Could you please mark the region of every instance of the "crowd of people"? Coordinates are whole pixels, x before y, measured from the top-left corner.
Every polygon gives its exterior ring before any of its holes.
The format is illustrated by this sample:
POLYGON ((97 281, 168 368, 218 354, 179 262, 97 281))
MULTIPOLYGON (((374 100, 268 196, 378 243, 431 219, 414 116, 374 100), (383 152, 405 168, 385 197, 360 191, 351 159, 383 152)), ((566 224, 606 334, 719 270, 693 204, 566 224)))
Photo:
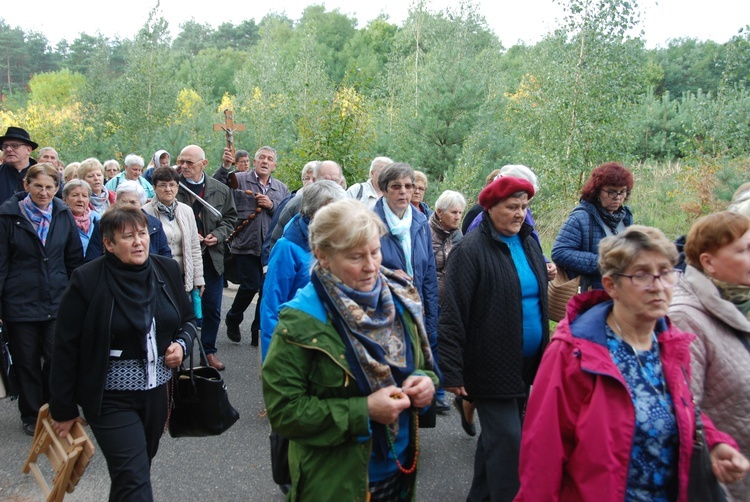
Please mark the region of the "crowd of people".
POLYGON ((732 500, 747 500, 750 438, 750 199, 750 184, 740 187, 729 210, 700 218, 676 245, 655 228, 639 225, 626 203, 635 186, 632 171, 613 161, 594 168, 546 257, 529 206, 540 190, 536 175, 525 165, 507 165, 490 173, 479 195, 445 190, 431 208, 426 199, 429 178, 409 164, 378 156, 371 162, 368 179, 348 187, 341 166, 333 160, 311 161, 301 169, 302 188, 293 192, 274 175, 278 152, 266 145, 254 152, 226 149, 212 176, 202 147, 189 144, 173 159, 167 150, 156 150, 148 164, 136 153, 102 163, 96 157, 64 165, 53 147, 40 148, 23 128, 10 126, 0 140, 0 323, 8 335, 18 381, 22 431, 33 436, 38 408, 48 402, 56 431, 64 436, 76 420, 89 425, 106 460, 111 480, 110 500, 152 500, 150 467, 169 416, 172 371, 201 343, 201 364, 224 370, 217 348, 226 280, 238 286, 222 325, 229 341, 240 342, 247 309, 256 301, 249 344, 260 349, 263 392, 271 426, 289 456, 283 457, 291 482, 280 486, 290 500, 415 500, 420 457, 419 433, 455 406, 463 431, 477 438, 469 501, 688 500, 691 455, 697 428, 704 428, 714 473, 732 500), (551 334, 548 288, 560 267, 581 286, 551 334), (478 199, 467 211, 466 195, 478 199))

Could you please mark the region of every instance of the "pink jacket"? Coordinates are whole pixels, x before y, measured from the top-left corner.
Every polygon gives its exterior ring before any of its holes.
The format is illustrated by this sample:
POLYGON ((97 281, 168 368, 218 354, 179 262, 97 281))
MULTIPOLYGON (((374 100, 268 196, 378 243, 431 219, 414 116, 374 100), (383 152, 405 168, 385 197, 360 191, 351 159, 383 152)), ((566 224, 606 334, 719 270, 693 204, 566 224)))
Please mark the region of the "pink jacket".
MULTIPOLYGON (((516 501, 584 501, 624 500, 635 422, 633 405, 625 382, 609 353, 606 343, 605 322, 613 303, 605 292, 598 290, 575 296, 568 305, 566 318, 560 323, 544 355, 529 398, 523 429, 520 462, 520 489, 516 501)), ((689 345, 694 336, 680 331, 665 318, 657 322, 656 329, 666 382, 674 403, 680 442, 678 457, 678 501, 685 501, 695 425, 694 410, 689 386, 690 360, 689 345)), ((738 447, 731 437, 716 430, 712 422, 702 415, 709 447, 722 442, 738 447)))

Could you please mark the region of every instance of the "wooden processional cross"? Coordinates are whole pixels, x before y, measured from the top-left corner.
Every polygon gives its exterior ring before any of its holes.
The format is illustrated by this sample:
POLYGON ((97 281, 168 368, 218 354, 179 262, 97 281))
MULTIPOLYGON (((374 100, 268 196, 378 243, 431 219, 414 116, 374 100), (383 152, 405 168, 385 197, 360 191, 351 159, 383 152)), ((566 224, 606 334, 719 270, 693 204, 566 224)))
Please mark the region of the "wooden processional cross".
POLYGON ((235 163, 234 159, 235 155, 234 139, 233 135, 235 131, 245 131, 246 129, 245 124, 237 124, 233 122, 233 111, 228 108, 224 110, 225 119, 225 123, 214 124, 213 127, 214 131, 224 131, 226 136, 226 147, 230 149, 233 159, 231 164, 235 163))

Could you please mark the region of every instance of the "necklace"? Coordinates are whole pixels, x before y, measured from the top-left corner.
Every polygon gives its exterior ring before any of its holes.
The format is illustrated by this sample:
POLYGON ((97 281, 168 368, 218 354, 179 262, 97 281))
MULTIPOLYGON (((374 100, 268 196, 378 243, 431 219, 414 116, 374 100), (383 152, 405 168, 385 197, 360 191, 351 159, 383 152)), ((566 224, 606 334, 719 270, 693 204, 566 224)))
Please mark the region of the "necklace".
POLYGON ((623 335, 623 331, 616 319, 616 318, 613 312, 612 319, 619 333, 620 338, 631 348, 640 369, 641 374, 649 385, 658 396, 670 413, 672 413, 672 408, 667 397, 667 386, 664 378, 664 374, 659 355, 658 342, 654 331, 651 332, 652 344, 655 349, 660 368, 660 381, 662 389, 661 391, 654 385, 646 372, 639 355, 637 349, 625 341, 623 335))
POLYGON ((402 466, 398 458, 390 431, 388 430, 388 426, 385 426, 385 430, 390 449, 393 454, 399 471, 406 475, 412 474, 416 470, 419 454, 419 424, 418 413, 415 413, 413 423, 414 423, 413 430, 413 434, 415 439, 414 456, 412 466, 408 469, 402 466))

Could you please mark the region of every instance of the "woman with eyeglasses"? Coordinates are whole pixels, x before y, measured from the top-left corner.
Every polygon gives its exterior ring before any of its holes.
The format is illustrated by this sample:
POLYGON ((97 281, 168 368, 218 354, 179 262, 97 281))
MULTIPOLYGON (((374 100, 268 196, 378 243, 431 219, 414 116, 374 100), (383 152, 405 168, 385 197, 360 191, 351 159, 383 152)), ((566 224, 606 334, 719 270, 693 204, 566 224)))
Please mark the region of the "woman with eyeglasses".
MULTIPOLYGON (((696 221, 688 234, 685 246, 687 265, 683 279, 675 286, 674 295, 669 312, 670 319, 681 329, 695 334, 696 338, 691 345, 692 361, 692 388, 697 402, 712 419, 717 427, 730 433, 738 442, 743 451, 750 449, 750 317, 750 219, 738 213, 726 211, 705 216, 696 221)), ((747 500, 750 493, 750 482, 744 480, 728 487, 733 500, 747 500)))
POLYGON ((433 214, 428 204, 424 200, 424 198, 428 184, 427 176, 422 171, 414 170, 414 176, 415 180, 414 184, 414 188, 411 201, 413 207, 429 218, 433 214))
POLYGON ((593 170, 581 191, 580 203, 572 212, 559 231, 552 249, 552 260, 557 266, 565 269, 571 279, 581 275, 581 292, 590 289, 602 289, 601 277, 597 267, 599 241, 606 237, 620 234, 633 223, 632 213, 625 204, 633 188, 633 176, 630 170, 618 163, 611 162, 600 165, 593 170))
MULTIPOLYGON (((381 239, 382 251, 382 265, 411 280, 419 292, 423 304, 425 328, 429 338, 432 351, 438 364, 437 335, 438 303, 438 289, 436 268, 433 250, 431 233, 427 217, 413 207, 411 202, 416 185, 414 168, 406 163, 392 163, 383 167, 378 176, 378 185, 383 195, 376 203, 373 209, 385 224, 388 231, 381 239)), ((441 389, 436 394, 437 402, 436 411, 447 412, 450 408, 444 399, 445 391, 441 389)))
MULTIPOLYGON (((515 500, 599 501, 603 500, 686 501, 696 419, 690 384, 691 358, 690 345, 695 335, 682 332, 665 317, 680 273, 674 269, 678 256, 675 245, 658 229, 636 225, 615 236, 605 238, 599 244, 599 263, 604 291, 591 291, 574 297, 544 354, 528 403, 522 435, 520 466, 521 489, 515 500)), ((730 483, 743 478, 750 464, 738 451, 735 441, 727 434, 719 431, 704 412, 702 418, 714 473, 721 482, 730 483)))

